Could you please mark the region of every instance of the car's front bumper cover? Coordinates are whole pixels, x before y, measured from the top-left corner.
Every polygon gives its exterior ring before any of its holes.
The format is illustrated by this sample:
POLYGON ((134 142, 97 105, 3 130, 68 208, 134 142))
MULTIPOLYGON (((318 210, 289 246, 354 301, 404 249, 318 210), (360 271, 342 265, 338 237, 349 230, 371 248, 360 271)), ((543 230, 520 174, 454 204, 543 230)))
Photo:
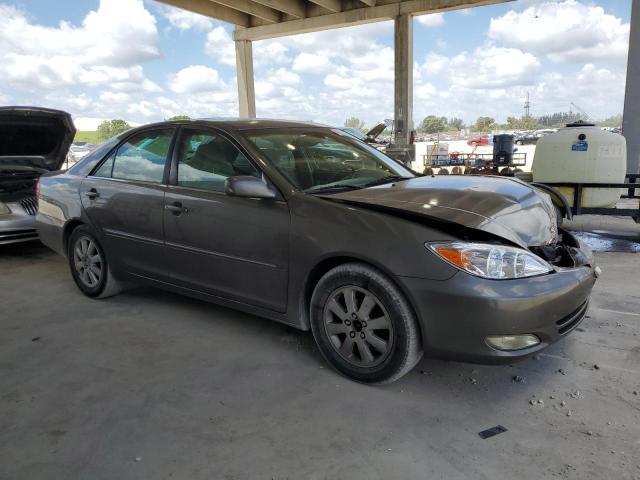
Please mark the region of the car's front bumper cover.
POLYGON ((507 362, 529 355, 544 348, 563 337, 577 326, 586 314, 589 298, 596 276, 592 266, 583 266, 575 268, 559 270, 551 274, 528 278, 508 280, 486 280, 460 271, 447 281, 435 281, 401 276, 400 280, 411 297, 421 323, 424 350, 427 355, 443 356, 455 359, 490 363, 507 362), (488 335, 518 335, 534 334, 541 340, 538 345, 523 350, 503 351, 492 348, 484 341, 488 335))
POLYGON ((16 243, 28 241, 37 240, 38 236, 36 229, 35 217, 37 210, 37 202, 29 197, 21 201, 7 202, 3 202, 9 207, 10 213, 4 214, 0 214, 0 245, 16 243))

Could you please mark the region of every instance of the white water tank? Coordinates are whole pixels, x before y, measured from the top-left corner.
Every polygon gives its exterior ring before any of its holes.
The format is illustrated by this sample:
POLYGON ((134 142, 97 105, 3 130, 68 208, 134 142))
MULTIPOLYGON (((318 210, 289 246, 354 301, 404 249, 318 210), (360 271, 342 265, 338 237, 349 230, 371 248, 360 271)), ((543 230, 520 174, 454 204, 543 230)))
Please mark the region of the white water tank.
MULTIPOLYGON (((577 122, 566 126, 555 133, 544 136, 538 140, 532 165, 533 181, 543 183, 561 182, 576 183, 623 183, 626 175, 626 140, 622 135, 604 131, 592 124, 577 122)), ((581 206, 587 208, 612 207, 618 202, 623 189, 585 188, 582 193, 581 206)), ((566 198, 573 207, 574 191, 573 187, 557 187, 566 198)))

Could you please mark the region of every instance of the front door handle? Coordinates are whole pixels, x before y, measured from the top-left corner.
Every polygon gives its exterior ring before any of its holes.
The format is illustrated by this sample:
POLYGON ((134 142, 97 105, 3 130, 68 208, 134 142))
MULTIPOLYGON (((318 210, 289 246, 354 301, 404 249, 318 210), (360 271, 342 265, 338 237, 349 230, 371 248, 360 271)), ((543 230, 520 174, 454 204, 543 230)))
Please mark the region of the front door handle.
POLYGON ((172 212, 174 215, 178 216, 182 214, 183 213, 187 213, 187 209, 183 207, 181 202, 175 202, 172 204, 165 204, 165 209, 172 212))
POLYGON ((89 197, 88 198, 93 200, 94 199, 100 196, 98 192, 95 188, 91 188, 91 189, 86 192, 85 191, 85 196, 89 197))

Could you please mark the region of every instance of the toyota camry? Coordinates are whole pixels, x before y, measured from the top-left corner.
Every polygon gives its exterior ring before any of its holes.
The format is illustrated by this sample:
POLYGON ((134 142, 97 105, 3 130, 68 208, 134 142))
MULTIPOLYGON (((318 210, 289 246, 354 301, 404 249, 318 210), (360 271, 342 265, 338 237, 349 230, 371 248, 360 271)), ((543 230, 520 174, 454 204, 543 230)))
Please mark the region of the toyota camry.
POLYGON ((37 226, 41 241, 67 258, 77 287, 88 297, 105 298, 133 283, 152 285, 263 316, 312 333, 324 358, 339 372, 360 382, 381 384, 404 376, 424 354, 478 362, 512 362, 542 349, 570 333, 583 320, 597 272, 590 249, 558 225, 557 210, 548 194, 516 179, 486 176, 420 176, 345 132, 316 124, 263 120, 201 120, 158 123, 132 129, 104 143, 67 171, 44 174, 39 180, 37 226))

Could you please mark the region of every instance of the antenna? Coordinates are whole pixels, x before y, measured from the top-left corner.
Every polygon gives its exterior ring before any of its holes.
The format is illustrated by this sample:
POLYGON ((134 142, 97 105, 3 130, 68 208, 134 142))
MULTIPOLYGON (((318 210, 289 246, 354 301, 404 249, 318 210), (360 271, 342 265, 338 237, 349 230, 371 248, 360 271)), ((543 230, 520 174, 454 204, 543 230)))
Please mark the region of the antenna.
POLYGON ((527 91, 526 98, 524 105, 524 114, 525 118, 530 116, 530 97, 529 92, 528 93, 527 91))

